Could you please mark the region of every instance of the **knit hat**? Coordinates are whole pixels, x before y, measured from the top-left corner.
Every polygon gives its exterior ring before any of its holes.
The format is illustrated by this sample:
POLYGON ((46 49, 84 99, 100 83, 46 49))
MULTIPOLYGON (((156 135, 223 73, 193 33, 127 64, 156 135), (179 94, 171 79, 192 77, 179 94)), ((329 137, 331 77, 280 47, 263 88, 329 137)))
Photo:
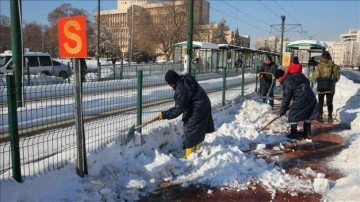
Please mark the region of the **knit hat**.
POLYGON ((297 57, 296 55, 293 59, 294 64, 295 63, 299 63, 298 55, 297 57))
POLYGON ((331 56, 329 52, 328 51, 324 51, 322 54, 322 58, 328 60, 332 59, 331 58, 331 56))
POLYGON ((270 55, 266 55, 266 57, 265 58, 272 62, 273 61, 271 56, 270 55))
POLYGON ((276 70, 274 75, 276 79, 278 79, 282 77, 284 75, 284 71, 282 69, 278 69, 276 70))
POLYGON ((177 82, 177 80, 178 82, 180 78, 179 73, 178 75, 175 71, 171 70, 168 70, 168 71, 165 76, 165 81, 169 84, 176 84, 177 82))

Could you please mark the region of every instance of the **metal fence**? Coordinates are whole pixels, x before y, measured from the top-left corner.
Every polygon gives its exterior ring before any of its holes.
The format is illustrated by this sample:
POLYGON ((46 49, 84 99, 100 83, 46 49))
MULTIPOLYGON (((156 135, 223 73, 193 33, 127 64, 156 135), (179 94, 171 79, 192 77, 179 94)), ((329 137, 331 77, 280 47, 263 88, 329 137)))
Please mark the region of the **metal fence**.
MULTIPOLYGON (((0 125, 0 180, 8 180, 17 175, 16 171, 20 172, 20 179, 36 176, 54 170, 59 169, 78 158, 78 142, 76 109, 76 91, 73 82, 65 82, 58 84, 23 86, 23 105, 14 112, 17 116, 16 126, 11 126, 14 118, 11 107, 12 101, 8 93, 12 86, 0 85, 1 120, 0 125), (13 134, 18 135, 18 140, 13 138, 13 134), (19 160, 15 161, 17 151, 19 160)), ((137 123, 146 121, 152 118, 161 111, 166 110, 173 106, 173 90, 164 82, 164 75, 169 68, 181 72, 182 64, 164 64, 162 65, 124 66, 120 65, 102 66, 100 71, 102 76, 96 81, 82 82, 81 102, 82 106, 81 111, 83 115, 83 125, 85 140, 86 153, 94 153, 106 148, 107 144, 114 142, 124 145, 127 132, 131 126, 137 123)), ((215 91, 229 90, 236 87, 240 96, 243 91, 243 87, 246 82, 255 83, 256 79, 255 74, 247 82, 241 75, 245 73, 245 69, 238 71, 229 70, 226 74, 222 72, 204 72, 196 75, 197 81, 217 78, 221 78, 225 75, 224 80, 219 79, 219 85, 207 85, 203 86, 208 93, 215 91)), ((248 68, 246 72, 256 73, 256 68, 248 68)))

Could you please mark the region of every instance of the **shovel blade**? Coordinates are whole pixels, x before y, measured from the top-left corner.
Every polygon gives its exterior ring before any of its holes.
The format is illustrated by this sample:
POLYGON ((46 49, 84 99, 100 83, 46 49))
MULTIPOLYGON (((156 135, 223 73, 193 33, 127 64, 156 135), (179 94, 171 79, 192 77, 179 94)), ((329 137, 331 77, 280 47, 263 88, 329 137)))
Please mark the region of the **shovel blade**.
POLYGON ((134 139, 135 135, 135 125, 133 125, 129 130, 127 135, 126 142, 127 143, 134 139))

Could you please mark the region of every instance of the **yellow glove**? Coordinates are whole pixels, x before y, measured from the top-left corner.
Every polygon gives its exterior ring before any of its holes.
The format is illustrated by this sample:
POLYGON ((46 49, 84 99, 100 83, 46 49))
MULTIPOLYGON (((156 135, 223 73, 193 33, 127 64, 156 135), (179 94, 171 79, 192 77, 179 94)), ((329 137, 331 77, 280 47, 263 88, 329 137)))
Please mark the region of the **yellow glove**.
POLYGON ((161 113, 157 115, 157 119, 160 120, 164 119, 163 118, 163 117, 162 113, 161 113))
POLYGON ((262 76, 261 72, 260 74, 259 72, 256 76, 256 77, 261 78, 262 76))

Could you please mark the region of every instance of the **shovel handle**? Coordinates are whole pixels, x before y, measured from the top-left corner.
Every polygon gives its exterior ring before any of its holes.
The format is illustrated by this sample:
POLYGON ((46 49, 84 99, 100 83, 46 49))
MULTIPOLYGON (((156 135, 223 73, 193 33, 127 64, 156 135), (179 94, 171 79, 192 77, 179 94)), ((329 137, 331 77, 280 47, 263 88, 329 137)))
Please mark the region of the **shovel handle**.
POLYGON ((140 125, 135 127, 135 129, 139 129, 145 126, 158 120, 158 118, 156 117, 140 125))
POLYGON ((271 75, 272 76, 272 80, 275 80, 275 77, 273 73, 267 72, 260 72, 257 74, 264 74, 271 75))
POLYGON ((281 117, 279 116, 277 116, 274 118, 269 122, 267 124, 260 128, 258 132, 260 132, 264 130, 272 123, 279 118, 281 117))

